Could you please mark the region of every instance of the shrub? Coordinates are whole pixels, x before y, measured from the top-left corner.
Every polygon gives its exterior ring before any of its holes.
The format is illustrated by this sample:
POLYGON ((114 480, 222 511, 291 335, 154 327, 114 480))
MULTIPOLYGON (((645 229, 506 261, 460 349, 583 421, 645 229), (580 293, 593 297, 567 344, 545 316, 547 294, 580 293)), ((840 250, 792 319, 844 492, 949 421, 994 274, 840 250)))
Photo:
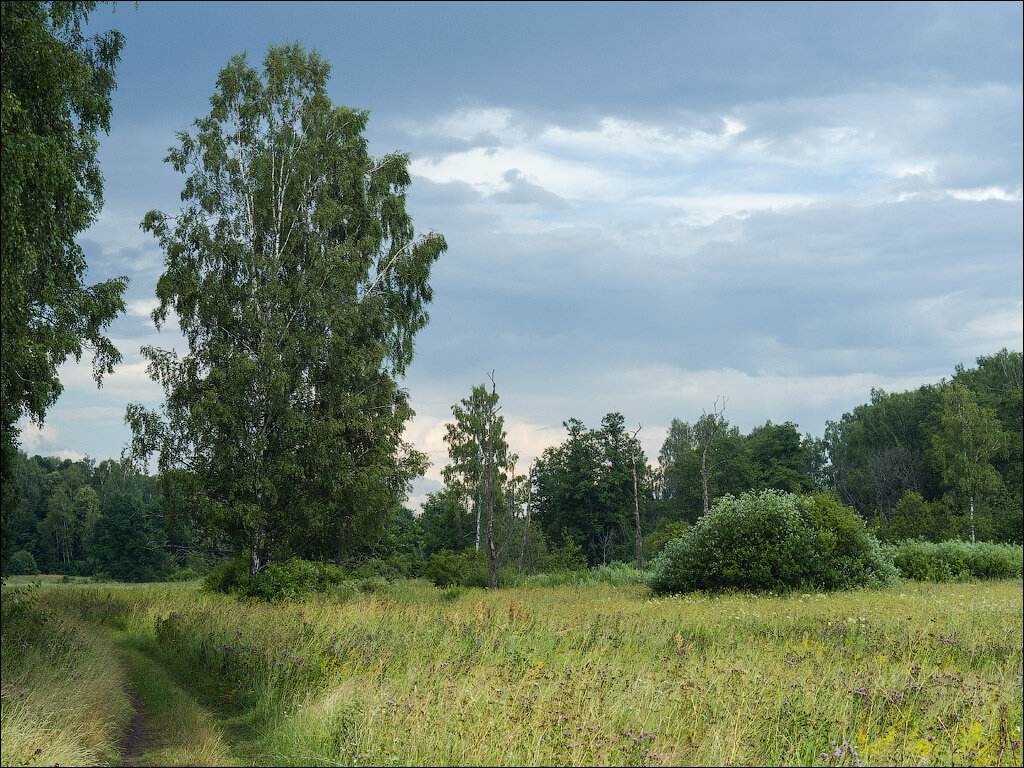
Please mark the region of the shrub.
POLYGON ((347 580, 343 570, 329 564, 309 561, 298 558, 292 558, 285 561, 271 564, 264 573, 250 577, 246 563, 240 559, 235 559, 215 568, 204 580, 203 584, 205 589, 236 594, 241 597, 251 597, 264 600, 299 597, 306 594, 333 590, 347 580))
POLYGON ((12 554, 8 563, 8 571, 9 575, 38 575, 40 572, 37 564, 32 554, 26 550, 20 550, 12 554))
POLYGON ((572 537, 568 529, 563 529, 561 536, 562 544, 558 546, 551 542, 545 555, 538 564, 540 572, 551 573, 582 571, 587 570, 587 560, 582 548, 572 537))
POLYGON ((830 589, 890 584, 897 572, 857 514, 828 495, 801 496, 768 489, 760 493, 745 493, 739 497, 725 496, 683 536, 667 544, 653 564, 650 584, 656 592, 717 591, 730 589, 782 592, 798 589, 830 589))
POLYGON ((425 574, 436 586, 445 587, 453 585, 467 587, 486 587, 490 585, 488 569, 482 558, 478 558, 472 548, 459 553, 445 549, 432 555, 425 568, 425 574))
POLYGON ((982 543, 972 544, 958 540, 935 543, 917 540, 900 542, 890 548, 893 561, 903 577, 920 581, 961 581, 971 579, 990 579, 1020 577, 1022 573, 1022 548, 1018 545, 982 543))

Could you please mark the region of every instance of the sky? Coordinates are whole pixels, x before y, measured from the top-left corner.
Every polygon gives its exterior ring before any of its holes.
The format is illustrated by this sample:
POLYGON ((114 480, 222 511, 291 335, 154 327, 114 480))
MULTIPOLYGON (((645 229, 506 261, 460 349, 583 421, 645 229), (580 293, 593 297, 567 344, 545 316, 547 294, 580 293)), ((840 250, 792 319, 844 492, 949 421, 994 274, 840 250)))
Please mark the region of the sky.
POLYGON ((407 204, 418 232, 441 231, 450 247, 433 268, 431 322, 417 337, 415 358, 403 382, 417 414, 405 436, 433 462, 409 498, 414 509, 439 483, 447 457, 443 438, 452 407, 493 370, 511 449, 520 455, 520 468, 565 436, 562 422, 575 417, 596 428, 608 412, 621 412, 654 463, 672 418, 691 422, 724 401, 726 418, 745 432, 766 421, 796 423, 802 433, 823 435, 825 424, 869 400, 872 387, 897 392, 938 381, 983 355, 1022 348, 1022 21, 1022 4, 370 3, 143 3, 98 7, 90 21, 91 30, 119 29, 126 37, 109 135, 100 140, 106 202, 97 222, 80 236, 92 282, 128 275, 127 312, 108 329, 124 360, 97 391, 87 358, 61 366, 64 393, 40 428, 25 423, 21 442, 29 454, 117 459, 131 436, 123 418, 129 401, 158 407, 163 393, 147 376, 139 346, 186 349, 173 323, 158 333, 149 317, 164 256, 138 224, 149 209, 178 212, 183 178, 163 161, 175 135, 208 111, 218 71, 243 50, 258 64, 269 45, 297 40, 333 64, 329 93, 334 102, 368 110, 371 153, 408 152, 412 177, 407 204))

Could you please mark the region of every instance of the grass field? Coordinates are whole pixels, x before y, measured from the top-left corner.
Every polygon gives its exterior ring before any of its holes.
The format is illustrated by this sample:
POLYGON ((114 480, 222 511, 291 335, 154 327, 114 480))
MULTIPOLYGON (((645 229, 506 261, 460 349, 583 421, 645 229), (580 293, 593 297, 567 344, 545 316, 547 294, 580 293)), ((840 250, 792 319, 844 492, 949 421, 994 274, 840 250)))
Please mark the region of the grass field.
MULTIPOLYGON (((136 656, 135 680, 145 664, 174 680, 198 705, 225 762, 316 765, 491 764, 607 764, 1022 765, 1022 583, 1013 581, 950 584, 906 583, 892 590, 783 596, 654 597, 642 586, 555 587, 505 590, 439 590, 424 582, 398 582, 368 594, 281 603, 249 603, 183 586, 46 585, 36 592, 39 606, 136 656)), ((21 657, 11 656, 4 627, 3 764, 53 764, 53 757, 30 754, 31 739, 11 740, 20 747, 8 748, 8 735, 24 727, 23 702, 8 685, 9 677, 31 687, 34 671, 16 673, 21 657)), ((82 684, 40 675, 53 707, 62 699, 61 686, 82 684)))

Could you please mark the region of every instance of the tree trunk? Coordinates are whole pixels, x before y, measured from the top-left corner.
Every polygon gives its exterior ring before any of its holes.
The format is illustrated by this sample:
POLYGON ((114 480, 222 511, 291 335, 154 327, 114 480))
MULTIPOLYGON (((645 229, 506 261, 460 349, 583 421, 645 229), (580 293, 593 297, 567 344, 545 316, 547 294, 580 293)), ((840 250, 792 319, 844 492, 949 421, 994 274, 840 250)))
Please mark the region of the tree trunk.
POLYGON ((702 451, 701 472, 703 495, 703 515, 706 516, 709 511, 708 486, 708 478, 706 462, 707 444, 705 444, 702 451))
POLYGON ((481 533, 481 508, 479 488, 478 488, 474 504, 476 511, 476 528, 475 551, 479 552, 481 533))
POLYGON ((261 549, 257 540, 254 540, 250 549, 250 578, 254 577, 259 574, 262 564, 263 566, 261 549))
POLYGON ((485 496, 487 519, 487 542, 489 567, 490 585, 492 589, 497 589, 496 566, 496 556, 493 539, 493 478, 491 468, 489 467, 485 469, 485 496))
POLYGON ((526 517, 521 544, 521 548, 518 559, 517 568, 517 574, 521 574, 522 564, 527 540, 527 536, 530 519, 530 505, 532 498, 532 467, 528 477, 528 496, 526 508, 526 517))
POLYGON ((975 534, 974 509, 974 498, 973 493, 970 497, 970 519, 971 541, 972 545, 976 543, 975 534))
POLYGON ((643 566, 642 557, 642 536, 638 497, 638 485, 635 454, 635 449, 631 449, 633 476, 635 511, 636 539, 636 548, 637 566, 638 570, 642 570, 643 566))

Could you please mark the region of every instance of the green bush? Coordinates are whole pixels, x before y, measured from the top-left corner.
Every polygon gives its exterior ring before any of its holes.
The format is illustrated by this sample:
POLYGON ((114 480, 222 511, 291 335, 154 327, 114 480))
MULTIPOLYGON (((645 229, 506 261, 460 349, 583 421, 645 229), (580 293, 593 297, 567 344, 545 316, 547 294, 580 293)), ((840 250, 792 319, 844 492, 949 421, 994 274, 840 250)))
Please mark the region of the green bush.
POLYGON ((587 560, 582 548, 573 538, 568 529, 563 529, 561 536, 562 542, 560 546, 556 546, 553 540, 549 545, 546 553, 539 564, 538 571, 550 574, 564 572, 581 572, 587 570, 587 560))
POLYGON ((168 581, 177 582, 182 582, 198 580, 200 578, 200 574, 190 567, 187 567, 168 575, 168 581))
POLYGON ((892 546, 890 550, 893 561, 903 577, 920 581, 963 581, 971 579, 991 579, 1020 577, 1022 573, 1022 547, 1018 545, 982 543, 972 544, 957 539, 938 543, 917 540, 901 542, 892 546))
POLYGON ((333 591, 346 582, 346 575, 341 569, 329 564, 309 561, 298 558, 292 558, 285 561, 271 564, 264 572, 250 578, 246 562, 241 559, 234 559, 215 568, 204 580, 203 585, 206 589, 266 600, 297 597, 311 593, 333 591))
POLYGON ((726 496, 681 537, 667 544, 652 566, 650 585, 658 593, 672 592, 737 590, 784 592, 796 589, 833 589, 892 584, 898 573, 875 539, 868 534, 860 517, 827 493, 803 497, 769 489, 760 493, 744 493, 740 497, 726 496))
POLYGON ((28 550, 20 550, 11 555, 7 565, 7 570, 9 575, 38 575, 40 571, 33 555, 28 550))
POLYGON ((453 585, 467 587, 486 587, 490 584, 487 564, 471 548, 459 553, 446 549, 432 555, 425 568, 425 576, 437 586, 446 587, 453 585))

